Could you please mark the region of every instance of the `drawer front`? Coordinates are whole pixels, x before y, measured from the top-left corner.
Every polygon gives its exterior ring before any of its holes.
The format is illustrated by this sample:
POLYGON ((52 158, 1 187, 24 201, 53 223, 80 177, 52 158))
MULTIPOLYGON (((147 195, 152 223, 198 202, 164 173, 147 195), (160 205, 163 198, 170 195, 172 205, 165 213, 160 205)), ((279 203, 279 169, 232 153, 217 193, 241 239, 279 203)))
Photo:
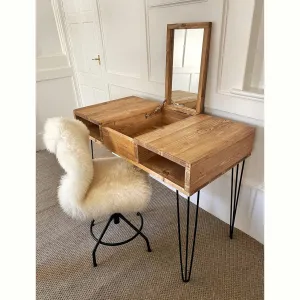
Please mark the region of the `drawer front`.
POLYGON ((137 158, 135 150, 135 147, 133 139, 115 130, 108 127, 103 127, 102 129, 103 141, 104 145, 113 152, 123 157, 131 160, 137 162, 137 158))

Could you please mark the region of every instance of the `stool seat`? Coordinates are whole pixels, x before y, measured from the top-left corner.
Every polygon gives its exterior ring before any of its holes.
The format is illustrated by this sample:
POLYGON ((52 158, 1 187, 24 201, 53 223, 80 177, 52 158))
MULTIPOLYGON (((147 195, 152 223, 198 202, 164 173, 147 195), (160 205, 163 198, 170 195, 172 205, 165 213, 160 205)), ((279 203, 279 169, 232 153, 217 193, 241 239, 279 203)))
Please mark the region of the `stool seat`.
POLYGON ((150 199, 151 195, 151 186, 149 182, 149 176, 144 172, 130 164, 121 158, 117 157, 110 157, 106 158, 93 159, 94 176, 86 195, 81 205, 80 205, 85 218, 94 219, 106 215, 110 215, 116 213, 126 214, 127 213, 143 211, 150 199))
POLYGON ((95 218, 116 213, 123 213, 138 212, 143 210, 149 202, 151 195, 151 187, 149 181, 149 175, 121 158, 115 157, 92 159, 89 147, 89 130, 81 121, 73 119, 59 118, 49 118, 45 124, 44 141, 48 151, 55 154, 60 164, 65 169, 66 173, 61 180, 58 192, 58 199, 61 206, 64 211, 73 218, 82 220, 95 218))
POLYGON ((96 257, 96 252, 99 244, 111 246, 115 246, 124 244, 132 240, 139 235, 145 240, 148 252, 151 252, 150 244, 148 238, 141 232, 143 225, 143 219, 140 213, 147 205, 151 196, 151 188, 148 174, 119 157, 115 157, 92 159, 89 147, 89 130, 81 121, 72 119, 60 118, 49 118, 45 125, 43 139, 48 151, 55 154, 58 161, 66 173, 61 179, 60 185, 58 191, 58 198, 60 205, 66 214, 75 219, 92 219, 90 227, 90 232, 92 236, 97 242, 92 252, 93 264, 95 268, 97 266, 96 257), (121 219, 137 233, 127 240, 117 243, 111 243, 103 242, 102 239, 109 226, 113 220, 118 225, 121 219), (98 238, 93 234, 94 219, 106 215, 110 217, 104 229, 98 238), (141 217, 141 225, 139 229, 123 216, 123 213, 131 213, 135 212, 141 217))

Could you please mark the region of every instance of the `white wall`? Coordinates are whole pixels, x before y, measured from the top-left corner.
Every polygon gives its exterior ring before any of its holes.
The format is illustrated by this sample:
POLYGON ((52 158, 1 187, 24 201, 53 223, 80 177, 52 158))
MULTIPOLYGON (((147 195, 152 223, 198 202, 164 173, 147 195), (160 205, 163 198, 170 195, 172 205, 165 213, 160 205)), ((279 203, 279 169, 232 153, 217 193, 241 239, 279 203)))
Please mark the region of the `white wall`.
MULTIPOLYGON (((137 95, 160 100, 164 100, 165 57, 166 51, 166 25, 172 23, 212 21, 212 31, 205 108, 206 112, 247 123, 258 127, 252 156, 246 161, 244 178, 236 221, 236 226, 256 239, 263 243, 264 222, 264 128, 263 75, 263 34, 262 7, 260 0, 132 0, 125 1, 121 0, 61 0, 64 21, 69 31, 70 42, 76 51, 88 60, 92 58, 82 45, 86 45, 84 35, 74 34, 73 29, 84 32, 86 23, 91 24, 100 31, 97 41, 98 53, 101 57, 101 77, 97 77, 98 95, 108 95, 107 98, 114 99, 131 95, 137 95)), ((202 190, 200 206, 226 222, 229 223, 230 191, 230 176, 225 175, 202 190)), ((91 97, 81 97, 82 106, 106 100, 95 95, 91 97)), ((89 72, 79 73, 86 78, 80 86, 87 88, 92 80, 87 80, 89 72)), ((75 55, 75 66, 80 64, 75 55)), ((93 43, 92 38, 89 43, 93 43)))
POLYGON ((59 26, 56 22, 55 13, 58 13, 57 7, 55 1, 43 0, 37 0, 36 5, 36 94, 36 150, 44 149, 41 137, 45 120, 50 117, 59 116, 73 116, 72 110, 77 107, 77 103, 73 75, 73 71, 70 65, 69 60, 65 52, 65 46, 64 37, 59 26))
POLYGON ((62 53, 62 50, 56 25, 55 19, 52 8, 51 1, 43 0, 37 0, 36 3, 36 52, 36 57, 47 56, 51 56, 56 54, 58 55, 62 53))

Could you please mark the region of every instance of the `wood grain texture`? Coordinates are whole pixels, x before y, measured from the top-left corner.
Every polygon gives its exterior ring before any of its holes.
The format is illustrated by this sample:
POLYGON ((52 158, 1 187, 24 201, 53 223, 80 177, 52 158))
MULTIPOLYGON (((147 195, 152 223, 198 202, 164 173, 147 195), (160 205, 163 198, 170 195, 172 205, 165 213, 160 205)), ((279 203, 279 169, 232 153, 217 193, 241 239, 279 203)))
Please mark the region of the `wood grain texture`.
POLYGON ((166 54, 166 63, 165 82, 165 97, 166 105, 171 105, 172 82, 173 74, 173 62, 174 42, 174 30, 168 28, 167 29, 166 54))
POLYGON ((197 113, 204 113, 204 108, 205 96, 207 77, 208 69, 209 53, 210 47, 211 27, 211 23, 209 23, 209 24, 204 30, 204 34, 202 48, 201 64, 200 68, 200 72, 198 88, 198 98, 196 106, 196 109, 197 113))
MULTIPOLYGON (((183 166, 185 166, 191 162, 186 160, 185 155, 178 155, 178 152, 182 152, 180 150, 184 144, 186 148, 192 148, 200 142, 193 142, 193 140, 191 145, 186 142, 186 138, 188 142, 197 136, 197 130, 202 126, 201 123, 207 119, 210 119, 211 117, 207 115, 199 115, 195 116, 192 116, 164 127, 160 128, 153 132, 148 133, 135 138, 136 143, 150 150, 175 162, 183 166)), ((185 153, 185 149, 183 149, 183 153, 185 153)))
POLYGON ((156 154, 147 160, 140 164, 155 172, 155 173, 160 175, 164 178, 174 183, 182 188, 184 187, 185 172, 185 168, 163 157, 156 154))
POLYGON ((102 128, 103 140, 103 144, 109 149, 113 152, 123 157, 125 157, 133 161, 137 161, 137 158, 135 150, 135 145, 132 138, 131 138, 112 129, 107 127, 103 127, 105 128, 102 128))
POLYGON ((76 119, 80 121, 87 126, 87 127, 90 132, 90 136, 94 138, 95 139, 102 140, 102 133, 99 127, 99 125, 97 125, 94 123, 89 121, 84 118, 76 116, 75 117, 76 119))
POLYGON ((172 96, 171 96, 173 104, 183 105, 185 107, 193 109, 196 109, 196 105, 198 96, 196 93, 193 93, 185 91, 179 90, 174 90, 176 91, 172 91, 172 96))
POLYGON ((132 96, 106 102, 80 108, 74 110, 74 115, 85 119, 89 121, 98 125, 104 125, 108 123, 117 121, 127 119, 136 115, 150 113, 157 107, 161 104, 159 101, 147 100, 139 97, 133 96, 132 96))
POLYGON ((138 162, 141 163, 142 163, 157 155, 157 154, 149 150, 138 145, 136 145, 136 153, 138 158, 138 162))
POLYGON ((121 101, 111 102, 90 107, 86 110, 80 109, 79 115, 74 112, 75 117, 85 123, 90 130, 90 138, 97 143, 102 143, 114 153, 126 159, 138 167, 164 181, 187 195, 192 194, 220 176, 239 162, 250 155, 252 150, 255 131, 253 127, 237 122, 205 114, 200 114, 192 116, 178 111, 170 110, 167 107, 147 119, 144 114, 145 110, 152 107, 153 102, 145 99, 140 100, 135 97, 127 97, 121 101), (137 110, 131 107, 139 103, 137 110), (122 111, 129 112, 124 117, 122 111), (112 119, 111 111, 117 119, 112 119), (105 121, 105 125, 95 123, 105 121), (123 103, 131 108, 123 107, 123 103))
POLYGON ((139 135, 139 132, 147 131, 148 129, 153 130, 153 128, 158 127, 156 126, 161 126, 162 118, 161 113, 155 114, 147 118, 145 118, 145 114, 143 113, 124 119, 112 122, 106 123, 105 126, 116 130, 122 133, 131 137, 133 137, 139 135))
POLYGON ((158 112, 154 114, 149 117, 145 118, 145 114, 140 114, 129 117, 125 119, 119 120, 105 124, 105 126, 113 129, 128 136, 132 137, 132 138, 155 130, 166 125, 179 121, 188 117, 188 115, 177 111, 167 111, 163 110, 158 112))
POLYGON ((150 169, 164 178, 166 178, 171 181, 177 185, 181 186, 183 189, 185 182, 185 168, 147 149, 140 146, 137 146, 138 163, 150 169))
POLYGON ((188 107, 172 105, 166 105, 164 109, 164 110, 175 111, 181 112, 191 116, 191 115, 195 115, 197 114, 196 110, 188 107))
POLYGON ((212 22, 197 22, 193 23, 188 23, 168 24, 167 27, 166 57, 165 87, 165 93, 166 107, 172 107, 172 109, 192 114, 189 110, 195 111, 195 114, 199 114, 204 112, 204 108, 206 85, 208 68, 208 64, 210 45, 211 30, 212 26, 212 22), (189 103, 187 107, 179 106, 172 104, 172 89, 173 67, 174 40, 174 30, 179 29, 197 29, 202 27, 204 30, 201 59, 199 81, 197 98, 196 103, 189 103))
POLYGON ((200 115, 193 116, 175 123, 144 135, 135 138, 137 143, 152 151, 154 148, 156 152, 162 156, 167 155, 179 161, 183 161, 188 164, 192 164, 207 155, 225 149, 233 143, 253 133, 254 129, 247 125, 240 123, 217 117, 202 114, 200 115))
POLYGON ((183 119, 185 119, 190 116, 189 115, 183 112, 171 110, 164 109, 162 112, 162 124, 167 125, 171 124, 175 122, 177 122, 183 119))
MULTIPOLYGON (((185 189, 184 188, 182 182, 182 180, 175 180, 175 181, 180 183, 180 185, 174 182, 170 179, 166 177, 164 173, 160 172, 152 171, 154 170, 150 168, 151 166, 148 167, 138 162, 137 159, 132 160, 126 156, 126 151, 124 151, 125 155, 119 154, 121 153, 118 154, 110 148, 107 145, 107 148, 129 162, 146 172, 152 175, 156 178, 175 188, 176 189, 186 195, 189 195, 185 189)), ((100 145, 103 146, 102 142, 91 137, 90 138, 91 140, 100 145)), ((151 155, 150 155, 151 158, 153 156, 151 155)), ((154 154, 152 155, 154 156, 156 155, 154 154)), ((118 151, 117 149, 114 150, 118 151)), ((135 147, 137 146, 136 144, 135 147)))
POLYGON ((182 184, 182 180, 176 180, 176 182, 172 179, 168 177, 163 174, 159 170, 155 171, 149 166, 144 165, 137 162, 133 161, 130 160, 125 157, 122 157, 125 159, 130 162, 134 165, 138 167, 156 178, 173 187, 184 194, 188 196, 189 194, 184 188, 182 184), (179 184, 175 183, 178 182, 179 182, 179 184))
POLYGON ((191 194, 192 194, 201 189, 210 183, 217 178, 224 174, 234 166, 247 157, 251 154, 253 144, 254 134, 251 134, 240 140, 223 150, 213 155, 208 155, 191 166, 190 173, 190 181, 189 186, 186 186, 186 190, 191 194))
POLYGON ((193 22, 191 23, 184 23, 168 24, 167 27, 169 29, 173 29, 171 30, 178 29, 192 29, 203 28, 207 28, 211 26, 211 22, 193 22))

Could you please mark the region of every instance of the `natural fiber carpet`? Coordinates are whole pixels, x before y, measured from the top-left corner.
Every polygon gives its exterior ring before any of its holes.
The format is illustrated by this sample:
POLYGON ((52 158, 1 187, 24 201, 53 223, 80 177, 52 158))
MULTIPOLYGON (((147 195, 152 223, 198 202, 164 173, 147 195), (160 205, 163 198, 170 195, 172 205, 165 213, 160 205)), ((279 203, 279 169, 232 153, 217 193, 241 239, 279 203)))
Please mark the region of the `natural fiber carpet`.
MULTIPOLYGON (((36 272, 37 286, 37 299, 68 299, 72 300, 99 299, 111 300, 116 299, 164 299, 211 299, 222 300, 263 299, 263 245, 236 229, 233 241, 228 238, 228 225, 203 210, 199 210, 198 232, 192 276, 190 283, 182 283, 180 276, 180 270, 177 233, 176 200, 175 193, 152 179, 153 195, 151 203, 147 210, 143 212, 144 222, 144 232, 150 241, 153 252, 148 254, 144 239, 138 237, 129 243, 118 247, 99 246, 97 253, 98 268, 93 268, 91 253, 95 243, 89 232, 89 222, 81 222, 70 219, 60 208, 57 201, 57 188, 60 176, 63 172, 53 156, 44 151, 37 152, 37 268, 36 272)), ((113 225, 107 232, 106 241, 120 241, 133 234, 121 220, 120 225, 113 225)), ((134 224, 138 225, 139 218, 133 214, 127 216, 134 224)), ((108 219, 99 222, 99 233, 108 219)), ((191 214, 194 218, 195 205, 191 204, 191 214)), ((181 198, 182 212, 185 208, 185 200, 181 198)))

